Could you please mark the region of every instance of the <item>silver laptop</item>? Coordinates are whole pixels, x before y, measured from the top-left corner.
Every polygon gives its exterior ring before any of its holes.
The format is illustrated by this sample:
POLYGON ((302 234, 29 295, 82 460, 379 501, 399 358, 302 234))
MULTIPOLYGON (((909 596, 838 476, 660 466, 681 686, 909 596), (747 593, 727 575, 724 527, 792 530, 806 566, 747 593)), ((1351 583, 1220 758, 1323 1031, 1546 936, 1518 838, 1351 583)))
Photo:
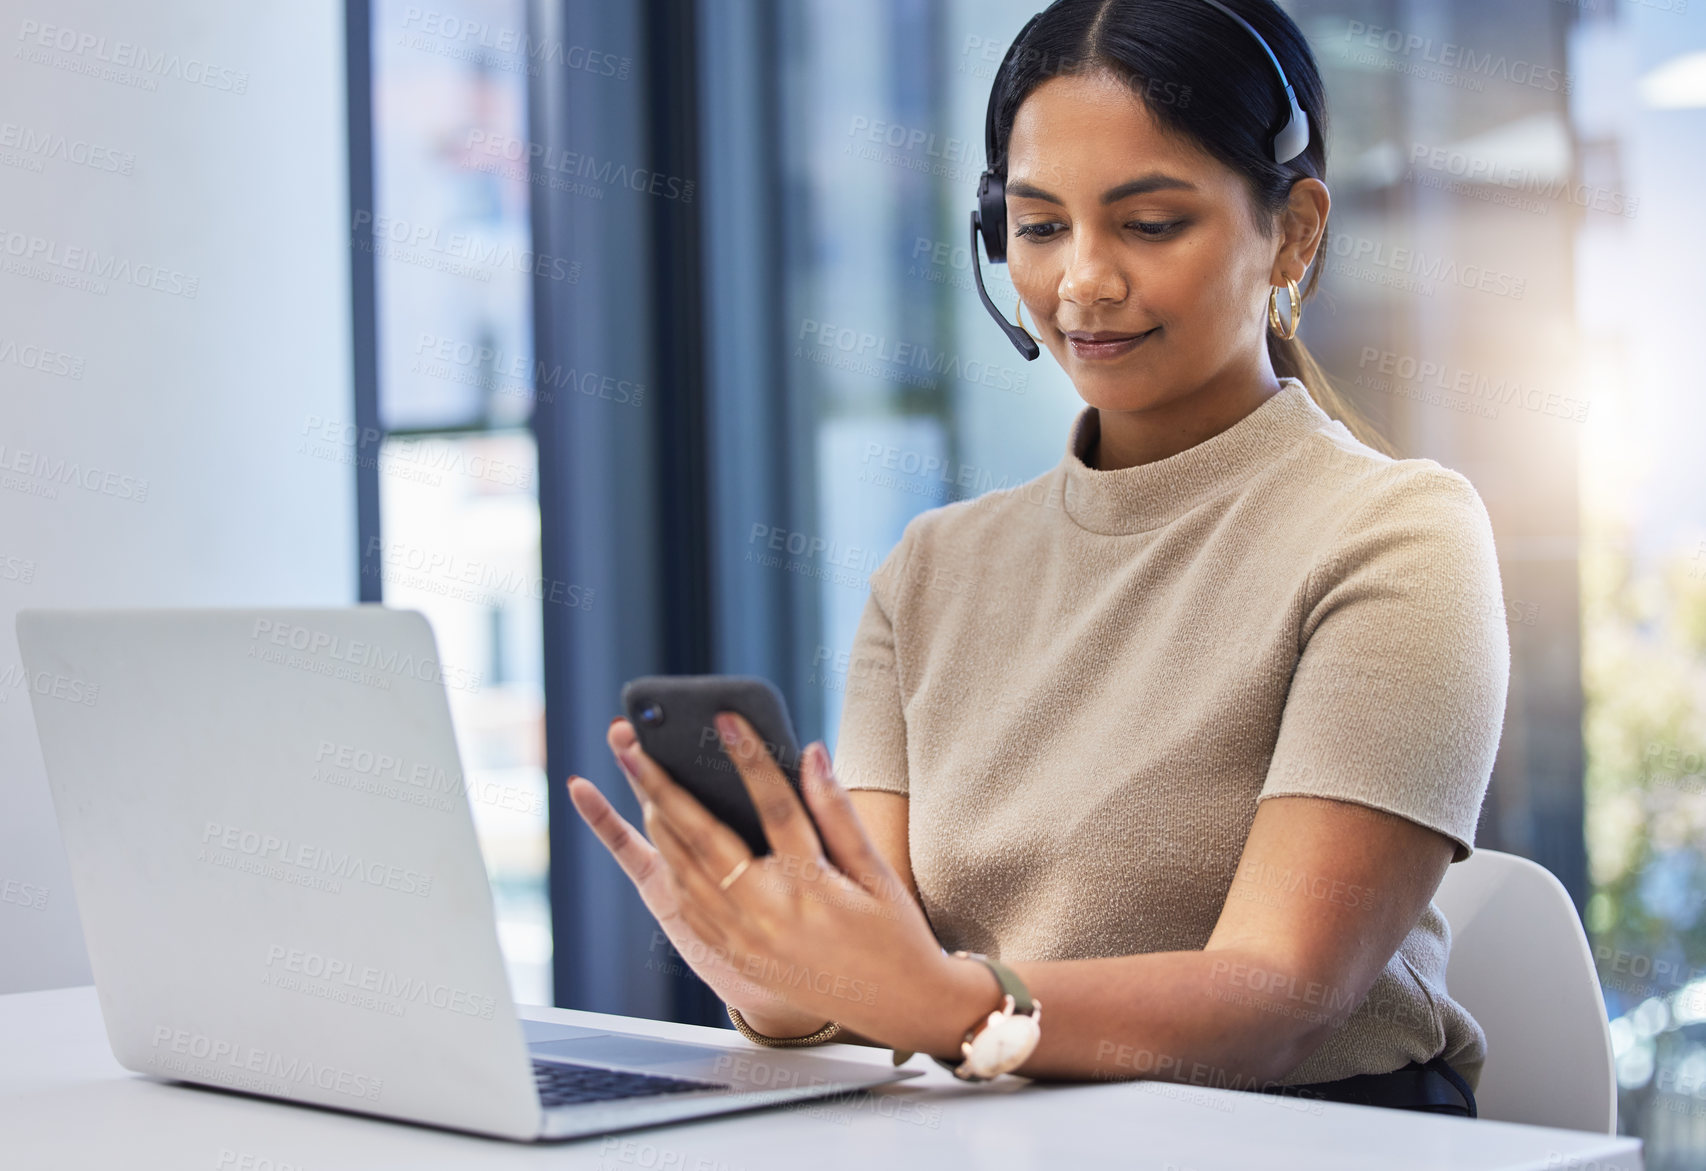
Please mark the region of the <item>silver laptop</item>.
POLYGON ((429 623, 418 613, 366 606, 329 610, 24 611, 16 621, 37 726, 110 1044, 123 1066, 146 1075, 516 1140, 569 1138, 851 1092, 918 1073, 794 1052, 668 1042, 615 1031, 519 1021, 497 941, 493 904, 465 790, 444 688, 471 682, 439 659, 429 623))

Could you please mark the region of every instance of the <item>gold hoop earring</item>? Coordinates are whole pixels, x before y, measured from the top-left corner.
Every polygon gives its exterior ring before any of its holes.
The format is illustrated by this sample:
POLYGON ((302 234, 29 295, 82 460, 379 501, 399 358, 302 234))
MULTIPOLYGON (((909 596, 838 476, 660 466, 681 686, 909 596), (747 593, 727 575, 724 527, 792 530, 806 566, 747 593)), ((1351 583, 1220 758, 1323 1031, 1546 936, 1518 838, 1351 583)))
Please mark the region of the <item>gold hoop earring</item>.
POLYGON ((1277 305, 1278 286, 1271 286, 1268 306, 1268 316, 1271 329, 1281 340, 1290 340, 1294 338, 1301 323, 1302 309, 1302 299, 1297 281, 1287 277, 1287 288, 1290 305, 1290 321, 1289 330, 1282 324, 1277 305))
POLYGON ((1023 324, 1022 315, 1022 297, 1016 299, 1016 310, 1015 315, 1016 321, 1020 329, 1034 342, 1037 340, 1023 324))

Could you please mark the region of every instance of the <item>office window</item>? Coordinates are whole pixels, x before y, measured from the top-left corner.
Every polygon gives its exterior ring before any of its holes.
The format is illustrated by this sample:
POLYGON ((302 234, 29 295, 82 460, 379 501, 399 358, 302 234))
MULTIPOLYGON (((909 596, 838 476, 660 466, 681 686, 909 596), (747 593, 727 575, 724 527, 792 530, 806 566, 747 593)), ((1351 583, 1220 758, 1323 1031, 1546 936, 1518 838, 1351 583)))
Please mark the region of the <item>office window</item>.
POLYGON ((1587 715, 1587 831, 1593 893, 1585 913, 1612 1023, 1623 1130, 1643 1137, 1652 1171, 1699 1167, 1706 1156, 1706 467, 1697 456, 1706 416, 1700 400, 1695 315, 1705 249, 1693 219, 1704 168, 1697 147, 1706 95, 1699 83, 1706 22, 1673 6, 1621 5, 1585 14, 1570 35, 1571 119, 1580 149, 1571 197, 1590 208, 1580 219, 1575 246, 1581 273, 1576 290, 1584 391, 1592 405, 1583 456, 1582 617, 1587 715))
POLYGON ((373 0, 372 25, 374 202, 372 228, 377 298, 378 407, 386 437, 379 454, 380 525, 366 564, 381 575, 384 603, 425 613, 438 638, 470 804, 494 892, 500 939, 518 1001, 551 1003, 541 616, 540 526, 535 443, 527 426, 533 408, 529 206, 527 163, 525 5, 521 0, 443 0, 430 6, 373 0))
MULTIPOLYGON (((845 662, 873 571, 895 544, 908 519, 924 509, 1026 481, 1056 463, 1081 400, 1052 358, 1027 363, 989 319, 977 296, 971 269, 969 214, 983 165, 982 123, 990 81, 1010 37, 1036 9, 1025 2, 878 3, 856 22, 833 0, 814 0, 781 8, 779 42, 788 47, 781 98, 784 182, 790 199, 783 373, 789 401, 813 404, 811 457, 797 490, 815 509, 793 542, 808 555, 780 557, 784 570, 755 563, 752 573, 794 572, 815 595, 816 629, 794 648, 805 710, 834 750, 846 680, 845 662)), ((1004 265, 984 266, 990 297, 1011 316, 1017 297, 1004 265)))

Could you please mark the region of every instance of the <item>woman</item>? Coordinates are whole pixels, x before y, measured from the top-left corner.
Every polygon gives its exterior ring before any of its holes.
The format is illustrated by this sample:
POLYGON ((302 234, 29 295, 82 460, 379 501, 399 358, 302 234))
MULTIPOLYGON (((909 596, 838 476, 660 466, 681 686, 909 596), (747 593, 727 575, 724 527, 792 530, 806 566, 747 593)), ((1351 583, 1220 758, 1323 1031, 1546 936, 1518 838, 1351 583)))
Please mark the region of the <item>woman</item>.
POLYGON ((1022 32, 994 84, 989 168, 1005 182, 1006 256, 1029 326, 1085 399, 1058 466, 1029 484, 921 513, 877 572, 856 634, 834 774, 820 742, 807 748, 802 773, 816 831, 743 719, 723 732, 765 821, 774 853, 759 861, 639 750, 624 719, 608 738, 643 805, 647 845, 584 779, 570 778, 575 805, 631 877, 679 951, 723 998, 741 1031, 767 1045, 850 1039, 928 1053, 975 1080, 1005 1071, 1049 1079, 1160 1078, 1472 1115, 1485 1035, 1444 987, 1448 929, 1430 901, 1449 863, 1467 857, 1503 721, 1509 652, 1490 523, 1468 481, 1428 459, 1395 460, 1358 438, 1274 303, 1277 288, 1297 289, 1325 241, 1324 93, 1303 35, 1269 0, 1060 0, 1022 32), (1280 148, 1287 108, 1282 71, 1308 121, 1301 155, 1280 148))

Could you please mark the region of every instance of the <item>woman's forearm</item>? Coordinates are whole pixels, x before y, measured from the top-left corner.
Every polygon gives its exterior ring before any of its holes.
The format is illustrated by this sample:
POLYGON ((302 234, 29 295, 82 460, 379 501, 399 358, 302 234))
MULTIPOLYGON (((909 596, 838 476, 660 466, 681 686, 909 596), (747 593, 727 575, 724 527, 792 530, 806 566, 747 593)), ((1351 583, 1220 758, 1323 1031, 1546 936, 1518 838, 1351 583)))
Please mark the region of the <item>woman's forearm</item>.
POLYGON ((1233 948, 1011 965, 1043 1007, 1041 1039, 1035 1054, 1016 1073, 1033 1078, 1071 1080, 1118 1080, 1146 1078, 1243 1089, 1274 1083, 1310 1055, 1362 997, 1309 978, 1297 965, 1278 963, 1272 957, 1233 948))
MULTIPOLYGON (((1153 1079, 1243 1089, 1274 1083, 1308 1056, 1361 998, 1304 977, 1299 969, 1258 953, 1228 948, 1067 961, 1012 964, 1044 1011, 1039 1048, 1017 1073, 1035 1079, 1075 1081, 1153 1079)), ((865 1036, 845 1025, 836 1042, 888 1047, 895 1044, 952 1058, 961 1036, 1000 1003, 995 980, 975 962, 948 960, 948 971, 963 979, 919 985, 905 1003, 893 1004, 912 1025, 886 1021, 865 1036), (922 1019, 932 1019, 934 1026, 920 1033, 922 1019)), ((820 1015, 779 1004, 741 1013, 748 1026, 769 1037, 810 1035, 826 1022, 820 1015)))

